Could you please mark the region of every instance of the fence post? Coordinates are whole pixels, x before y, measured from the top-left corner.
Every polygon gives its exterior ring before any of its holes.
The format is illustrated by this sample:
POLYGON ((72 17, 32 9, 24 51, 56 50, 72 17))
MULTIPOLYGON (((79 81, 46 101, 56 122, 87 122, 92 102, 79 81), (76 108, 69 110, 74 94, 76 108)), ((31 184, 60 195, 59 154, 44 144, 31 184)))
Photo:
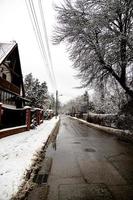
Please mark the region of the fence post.
POLYGON ((41 110, 41 118, 43 124, 44 118, 44 112, 45 111, 41 110))
POLYGON ((40 126, 41 116, 41 110, 38 110, 38 120, 40 126))
POLYGON ((36 117, 37 125, 40 125, 40 109, 38 107, 36 110, 36 117))
POLYGON ((3 112, 2 109, 2 103, 0 103, 0 122, 1 124, 1 120, 2 112, 3 112))
POLYGON ((31 107, 27 106, 25 106, 26 112, 26 119, 27 131, 31 130, 30 129, 31 117, 31 107))

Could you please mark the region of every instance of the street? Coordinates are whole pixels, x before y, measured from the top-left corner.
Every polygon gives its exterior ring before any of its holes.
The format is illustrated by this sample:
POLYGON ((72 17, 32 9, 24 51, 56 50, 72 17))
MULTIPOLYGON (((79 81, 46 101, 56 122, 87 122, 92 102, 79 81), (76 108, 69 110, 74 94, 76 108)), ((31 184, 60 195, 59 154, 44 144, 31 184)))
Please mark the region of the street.
POLYGON ((45 200, 47 195, 47 200, 133 200, 133 148, 132 144, 118 140, 115 136, 97 130, 93 128, 90 128, 86 125, 78 121, 67 116, 62 116, 59 130, 57 138, 55 134, 46 152, 46 155, 41 168, 35 181, 38 185, 29 196, 28 200, 45 200))
POLYGON ((0 7, 1 32, 0 51, 0 200, 122 200, 133 200, 133 0, 50 0, 46 1, 40 0, 30 0, 18 1, 0 0, 0 7))
POLYGON ((48 200, 88 200, 96 199, 100 200, 106 199, 129 200, 133 199, 133 146, 128 143, 118 141, 115 136, 111 136, 106 133, 103 133, 79 123, 78 121, 71 119, 67 117, 61 117, 61 124, 57 138, 55 146, 55 142, 49 148, 47 152, 47 156, 52 156, 53 162, 50 174, 48 180, 48 184, 50 187, 49 191, 48 200), (52 146, 57 148, 51 149, 52 146))

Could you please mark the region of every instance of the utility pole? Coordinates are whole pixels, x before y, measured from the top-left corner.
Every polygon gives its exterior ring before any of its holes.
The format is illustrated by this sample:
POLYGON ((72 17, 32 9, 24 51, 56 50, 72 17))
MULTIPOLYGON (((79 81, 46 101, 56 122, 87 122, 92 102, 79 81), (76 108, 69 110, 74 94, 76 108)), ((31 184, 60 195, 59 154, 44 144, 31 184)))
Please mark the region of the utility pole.
POLYGON ((86 105, 85 104, 86 110, 87 112, 89 108, 89 99, 88 92, 86 90, 84 96, 84 101, 86 105))
POLYGON ((55 109, 56 119, 58 115, 58 90, 56 90, 56 103, 55 107, 56 105, 55 109))

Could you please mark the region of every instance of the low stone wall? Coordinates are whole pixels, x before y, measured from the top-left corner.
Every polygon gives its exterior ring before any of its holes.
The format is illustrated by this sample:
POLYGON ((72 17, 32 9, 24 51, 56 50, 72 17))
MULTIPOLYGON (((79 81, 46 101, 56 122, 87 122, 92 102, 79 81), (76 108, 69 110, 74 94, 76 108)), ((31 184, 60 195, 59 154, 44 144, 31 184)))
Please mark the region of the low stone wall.
POLYGON ((19 126, 21 127, 16 127, 4 129, 0 130, 0 139, 4 137, 19 133, 23 132, 27 130, 27 126, 19 126))

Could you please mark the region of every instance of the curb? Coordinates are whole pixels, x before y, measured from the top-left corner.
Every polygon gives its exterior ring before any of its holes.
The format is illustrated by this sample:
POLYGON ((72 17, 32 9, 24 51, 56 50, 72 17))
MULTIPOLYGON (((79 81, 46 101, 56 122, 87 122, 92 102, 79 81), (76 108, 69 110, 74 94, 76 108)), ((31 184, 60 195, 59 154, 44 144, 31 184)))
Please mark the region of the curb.
POLYGON ((57 133, 59 129, 60 123, 60 117, 59 119, 55 126, 48 137, 48 138, 45 144, 47 146, 49 143, 49 141, 52 135, 57 133))
POLYGON ((133 143, 133 133, 131 131, 127 130, 115 129, 116 128, 107 127, 92 123, 86 121, 81 119, 79 119, 75 117, 69 117, 72 119, 79 121, 84 124, 88 126, 89 127, 90 127, 106 132, 106 133, 115 135, 117 138, 124 141, 133 143))

